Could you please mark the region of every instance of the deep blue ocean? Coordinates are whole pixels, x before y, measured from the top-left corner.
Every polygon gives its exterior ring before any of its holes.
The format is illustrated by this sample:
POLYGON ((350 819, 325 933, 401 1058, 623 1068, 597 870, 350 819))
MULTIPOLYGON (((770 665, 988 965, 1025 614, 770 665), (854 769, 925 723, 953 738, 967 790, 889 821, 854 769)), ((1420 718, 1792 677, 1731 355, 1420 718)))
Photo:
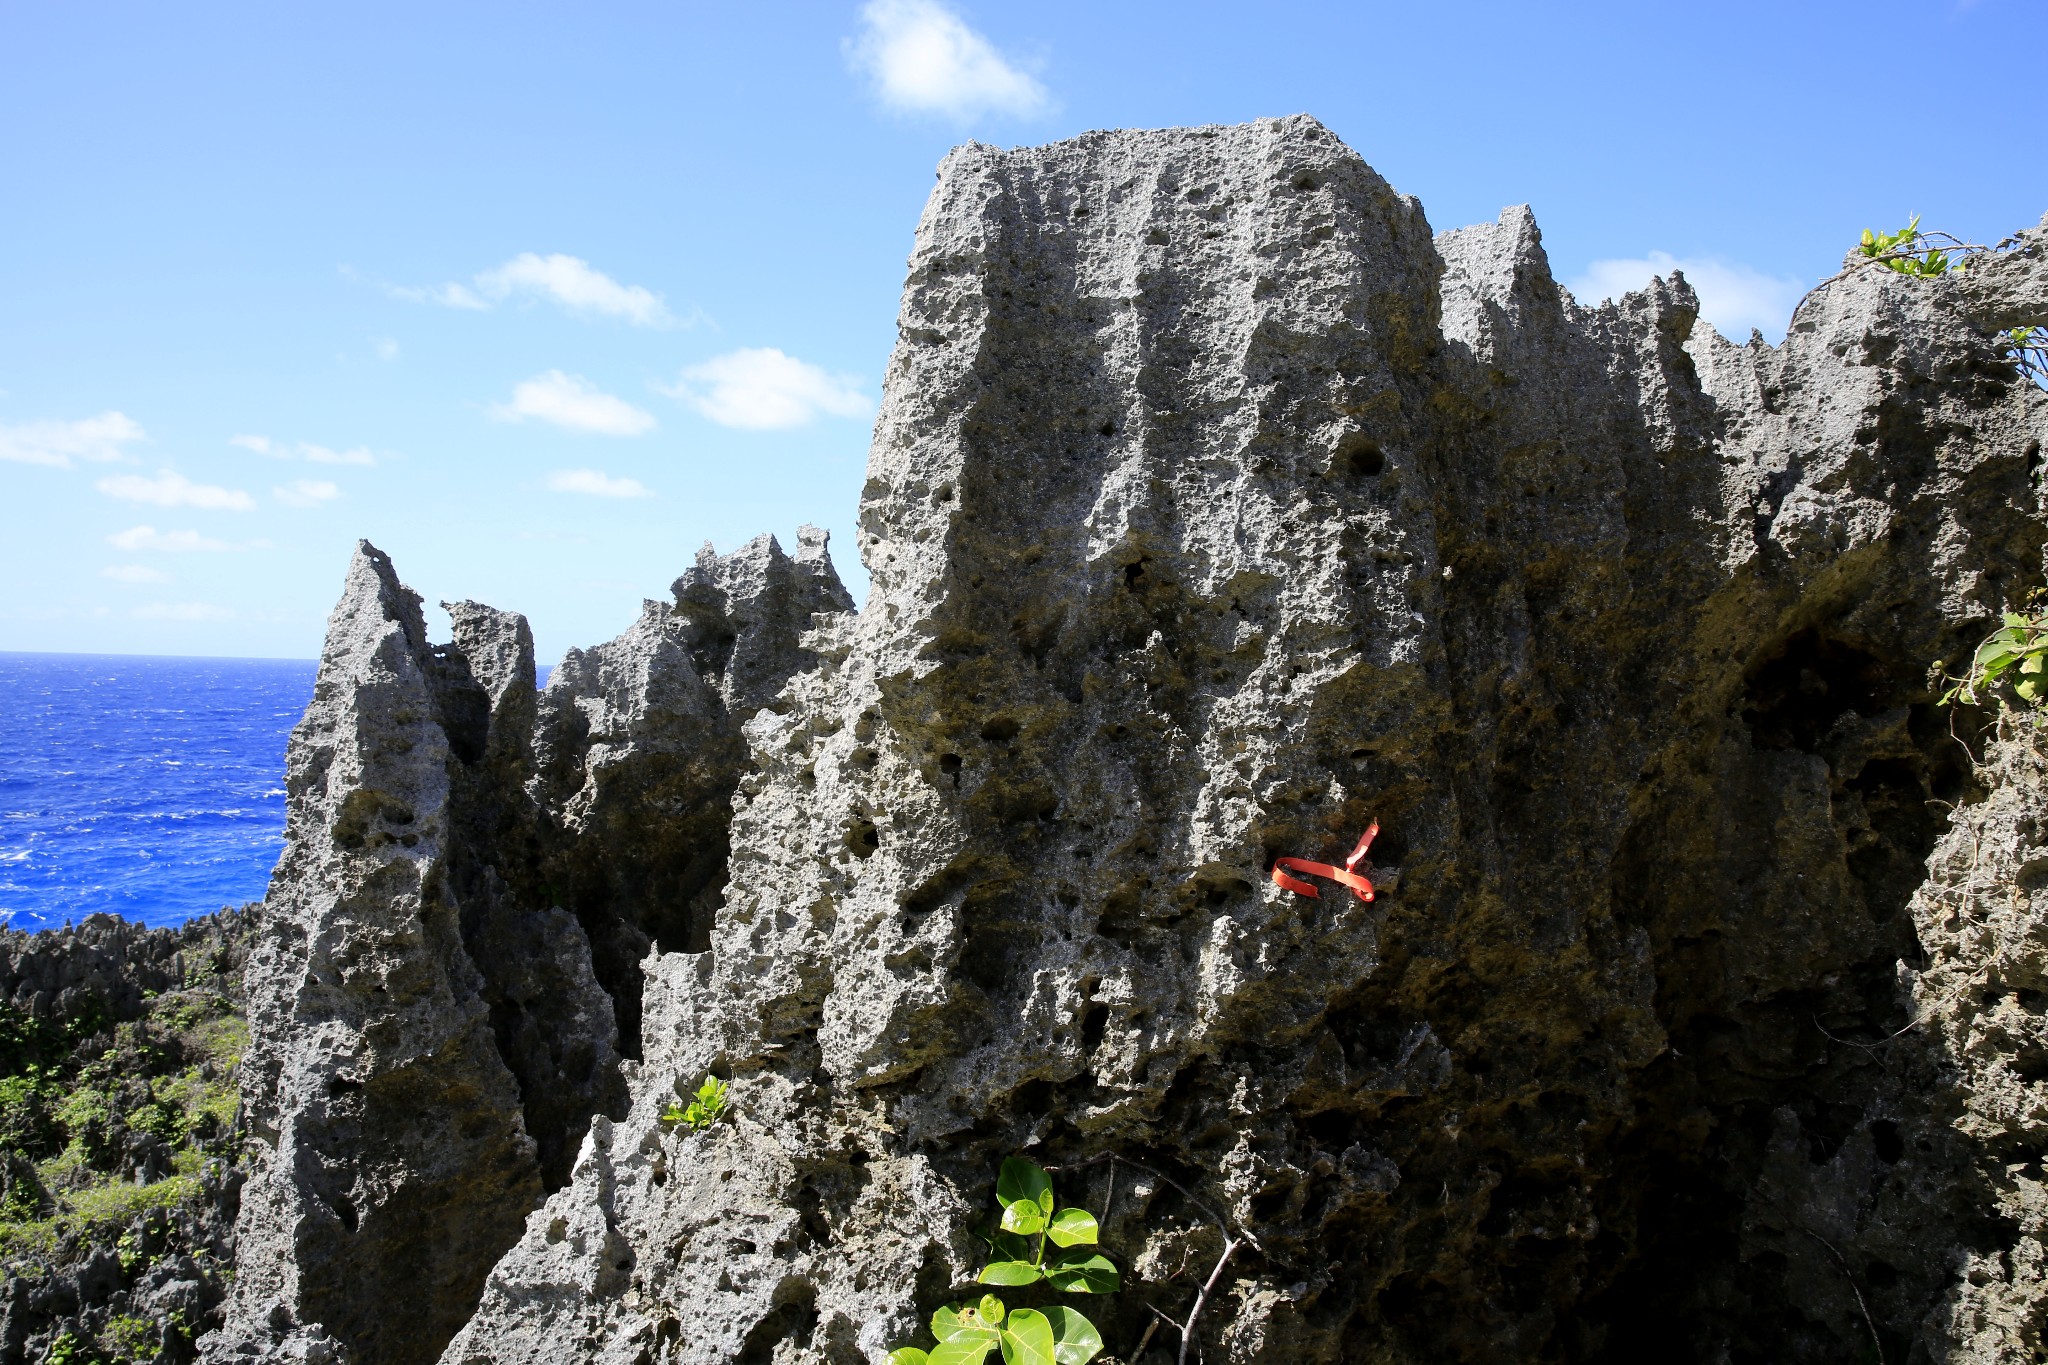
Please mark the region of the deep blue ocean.
POLYGON ((0 653, 0 918, 21 929, 55 926, 101 910, 160 926, 261 898, 282 846, 285 811, 283 783, 286 738, 310 699, 317 663, 306 661, 0 653))

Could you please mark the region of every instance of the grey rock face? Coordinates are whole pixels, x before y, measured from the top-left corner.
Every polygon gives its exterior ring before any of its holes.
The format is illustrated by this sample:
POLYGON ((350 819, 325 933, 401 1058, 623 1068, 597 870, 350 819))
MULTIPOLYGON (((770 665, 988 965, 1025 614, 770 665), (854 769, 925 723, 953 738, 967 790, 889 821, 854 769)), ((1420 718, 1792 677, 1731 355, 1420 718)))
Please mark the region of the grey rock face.
MULTIPOLYGON (((488 1274, 445 1362, 877 1360, 973 1278, 997 1163, 1029 1151, 1099 1215, 1126 1290, 1086 1305, 1120 1359, 1178 1351, 1152 1310, 1183 1317, 1221 1242, 1176 1183, 1255 1237, 1222 1277, 1200 1333, 1207 1360, 1704 1360, 1985 1359, 2036 1342, 2044 1304, 2036 1194, 2011 1164, 2035 1085, 2022 1062, 2044 1005, 1994 936, 1947 930, 1937 903, 1960 854, 1946 811, 1993 794, 2022 881, 2041 782, 2025 763, 1973 770, 1929 675, 2043 576, 2039 462, 2048 398, 2017 378, 1989 330, 2048 320, 2043 233, 1954 280, 1851 271, 1808 297, 1780 348, 1714 337, 1681 278, 1587 309, 1556 286, 1528 211, 1445 234, 1310 118, 954 152, 920 223, 860 513, 872 597, 855 617, 813 541, 791 561, 769 542, 700 566, 613 644, 570 655, 537 703, 529 776, 465 801, 528 804, 534 865, 583 934, 620 1028, 617 1103, 592 1084, 554 1127, 573 1156, 488 1274), (1380 898, 1296 897, 1266 879, 1276 855, 1336 861, 1377 817, 1380 898), (709 1072, 731 1080, 734 1116, 699 1133, 661 1120, 709 1072), (1980 1045, 1969 990, 2009 982, 2009 1027, 1980 1045), (1172 1177, 1109 1178, 1114 1153, 1172 1177)), ((513 1071, 567 1043, 535 1022, 513 1071)))
POLYGON ((544 1192, 562 1184, 593 1117, 625 1106, 619 1016, 638 1021, 638 960, 670 924, 710 914, 699 893, 721 884, 730 793, 738 777, 738 724, 805 659, 794 639, 811 611, 849 606, 817 533, 806 532, 795 560, 765 537, 724 560, 708 553, 677 586, 678 606, 652 605, 620 641, 569 657, 544 696, 536 695, 532 640, 524 618, 470 602, 449 603, 453 642, 429 646, 419 602, 376 549, 361 545, 330 627, 314 702, 292 740, 288 845, 266 907, 266 934, 249 972, 254 1042, 244 1092, 260 1160, 245 1201, 241 1274, 227 1327, 205 1343, 210 1359, 331 1352, 359 1362, 432 1360, 473 1309, 483 1278, 544 1192))

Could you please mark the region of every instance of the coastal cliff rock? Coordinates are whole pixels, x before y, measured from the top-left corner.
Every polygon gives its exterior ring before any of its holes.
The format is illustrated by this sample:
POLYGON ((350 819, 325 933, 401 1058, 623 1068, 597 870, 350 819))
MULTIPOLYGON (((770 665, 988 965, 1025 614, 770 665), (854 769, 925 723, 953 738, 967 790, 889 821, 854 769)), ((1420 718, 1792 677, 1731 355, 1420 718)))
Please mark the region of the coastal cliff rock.
POLYGON ((2043 580, 2045 395, 2019 375, 1993 330, 2048 322, 2048 224, 1952 279, 1850 269, 1805 299, 1781 347, 1715 336, 1680 277, 1590 309, 1557 287, 1528 210, 1444 234, 1312 118, 953 152, 920 223, 859 515, 871 597, 855 614, 813 534, 792 560, 769 540, 700 565, 613 644, 571 654, 537 699, 518 618, 454 608, 456 643, 434 651, 381 555, 360 551, 293 754, 291 839, 251 981, 267 1165, 243 1204, 244 1278, 216 1360, 310 1338, 356 1363, 878 1361, 973 1281, 996 1167, 1024 1152, 1097 1215, 1124 1289, 1086 1304, 1116 1360, 1172 1360, 1198 1285, 1216 1284, 1195 1331, 1206 1360, 2003 1361, 2048 1349, 2040 1144, 2043 930, 2028 907, 2041 862, 2042 771, 2032 732, 2008 722, 1985 754, 1964 743, 1987 716, 1938 706, 1938 672, 2043 580), (1337 861, 1374 819, 1377 899, 1297 896, 1267 879, 1277 856, 1337 861), (730 1084, 731 1115, 697 1131, 671 1113, 709 1075, 730 1084))

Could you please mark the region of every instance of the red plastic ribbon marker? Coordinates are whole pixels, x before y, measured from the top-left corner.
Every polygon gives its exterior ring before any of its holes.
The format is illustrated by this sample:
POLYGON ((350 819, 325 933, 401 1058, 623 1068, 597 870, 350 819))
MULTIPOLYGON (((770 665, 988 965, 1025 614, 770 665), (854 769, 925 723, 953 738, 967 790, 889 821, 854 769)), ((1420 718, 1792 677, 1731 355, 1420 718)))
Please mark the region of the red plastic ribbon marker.
POLYGON ((1294 857, 1282 857, 1276 860, 1270 874, 1273 882, 1286 890, 1313 898, 1320 898, 1318 889, 1311 884, 1288 874, 1287 869, 1330 879, 1348 886, 1361 902, 1372 902, 1376 896, 1370 879, 1354 870, 1364 860, 1379 827, 1375 821, 1368 826, 1342 868, 1294 857))

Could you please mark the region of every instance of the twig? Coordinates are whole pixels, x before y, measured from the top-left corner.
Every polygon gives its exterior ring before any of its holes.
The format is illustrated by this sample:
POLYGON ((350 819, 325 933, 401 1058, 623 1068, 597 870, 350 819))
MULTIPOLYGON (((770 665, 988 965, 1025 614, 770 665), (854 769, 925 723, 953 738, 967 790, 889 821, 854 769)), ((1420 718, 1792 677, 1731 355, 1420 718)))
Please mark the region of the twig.
POLYGON ((1178 1358, 1178 1365, 1187 1365, 1188 1351, 1194 1339, 1194 1326, 1205 1305, 1209 1295, 1238 1246, 1237 1242, 1228 1238, 1226 1233, 1226 1245, 1210 1275, 1199 1291, 1182 1330, 1181 1347, 1178 1358))
MULTIPOLYGON (((1165 1173, 1114 1153, 1105 1154, 1063 1166, 1046 1167, 1049 1172, 1079 1170, 1106 1163, 1111 1169, 1111 1191, 1113 1196, 1116 1165, 1122 1164, 1154 1177, 1174 1189, 1191 1205, 1215 1223, 1224 1238, 1224 1248, 1207 1279, 1199 1289, 1185 1323, 1176 1323, 1151 1304, 1146 1306, 1162 1319, 1173 1324, 1182 1336, 1177 1365, 1187 1365, 1189 1348, 1194 1341, 1194 1327, 1225 1267, 1241 1244, 1249 1244, 1263 1255, 1263 1248, 1248 1229, 1241 1229, 1235 1234, 1222 1216, 1165 1173)), ((1158 1325, 1150 1323, 1133 1359, 1133 1364, 1149 1342, 1158 1325)), ((1103 1217, 1107 1220, 1110 1210, 1106 1202, 1103 1217)))
POLYGON ((1853 1273, 1841 1253, 1823 1237, 1802 1225, 1797 1228, 1824 1247, 1835 1262, 1852 1289, 1871 1339, 1878 1365, 1884 1365, 1885 1359, 1882 1342, 1867 1304, 1853 1273))

